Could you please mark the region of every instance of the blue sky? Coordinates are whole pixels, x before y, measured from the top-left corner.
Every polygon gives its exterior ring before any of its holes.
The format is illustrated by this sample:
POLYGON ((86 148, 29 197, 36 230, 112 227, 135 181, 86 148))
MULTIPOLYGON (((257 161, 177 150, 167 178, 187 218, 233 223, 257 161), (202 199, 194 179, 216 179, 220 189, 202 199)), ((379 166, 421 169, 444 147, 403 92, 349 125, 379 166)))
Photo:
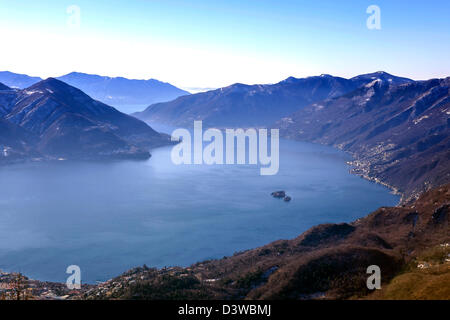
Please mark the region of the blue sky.
POLYGON ((98 0, 94 1, 76 0, 66 1, 0 0, 0 32, 4 38, 0 58, 0 70, 7 70, 45 77, 76 71, 134 78, 154 78, 170 82, 181 87, 220 87, 236 82, 251 83, 270 83, 279 81, 289 76, 301 77, 326 73, 346 77, 380 70, 417 79, 450 76, 450 0, 418 1, 388 0, 357 1, 247 0, 199 0, 195 1, 155 0, 98 0), (378 5, 381 11, 381 30, 369 30, 366 26, 367 15, 366 10, 369 5, 378 5), (79 24, 73 24, 73 13, 68 13, 67 8, 74 4, 80 9, 79 24))

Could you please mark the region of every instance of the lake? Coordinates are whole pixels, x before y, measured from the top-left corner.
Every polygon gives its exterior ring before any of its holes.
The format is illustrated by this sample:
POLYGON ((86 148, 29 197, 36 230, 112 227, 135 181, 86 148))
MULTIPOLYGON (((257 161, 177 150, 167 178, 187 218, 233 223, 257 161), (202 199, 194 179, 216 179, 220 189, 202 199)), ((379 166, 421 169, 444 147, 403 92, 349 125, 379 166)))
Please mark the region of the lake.
POLYGON ((187 165, 175 166, 170 159, 171 146, 152 150, 152 158, 146 161, 26 163, 0 167, 0 270, 21 272, 30 278, 53 281, 65 281, 68 276, 65 272, 68 265, 80 265, 83 283, 108 280, 135 266, 163 267, 177 265, 186 266, 198 261, 231 255, 235 252, 260 246, 275 240, 293 238, 314 225, 333 222, 349 222, 365 215, 379 207, 396 205, 400 199, 384 187, 350 174, 346 161, 350 159, 348 155, 329 147, 280 139, 280 172, 273 176, 260 176, 258 167, 249 165, 187 165), (277 190, 285 190, 293 201, 287 202, 271 197, 270 193, 277 190))

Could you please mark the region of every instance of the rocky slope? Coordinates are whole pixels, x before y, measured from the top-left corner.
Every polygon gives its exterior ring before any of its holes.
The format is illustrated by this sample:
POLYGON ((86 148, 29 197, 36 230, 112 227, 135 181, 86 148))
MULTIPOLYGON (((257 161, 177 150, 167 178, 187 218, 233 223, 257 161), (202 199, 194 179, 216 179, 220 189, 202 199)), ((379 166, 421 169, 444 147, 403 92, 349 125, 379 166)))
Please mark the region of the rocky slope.
POLYGON ((26 159, 33 156, 38 156, 39 154, 34 147, 37 141, 36 137, 22 128, 16 125, 2 119, 0 119, 0 164, 7 162, 12 162, 26 159))
POLYGON ((1 118, 7 114, 7 108, 9 101, 15 97, 17 93, 16 90, 12 89, 1 83, 0 84, 0 164, 8 161, 8 162, 20 160, 30 157, 32 155, 37 155, 34 146, 37 141, 36 137, 31 133, 17 125, 3 119, 1 118))
MULTIPOLYGON (((280 240, 259 248, 243 252, 218 260, 205 261, 186 268, 177 267, 161 269, 152 269, 147 267, 137 268, 107 282, 86 290, 77 298, 84 299, 328 299, 361 298, 373 293, 366 288, 367 275, 366 270, 369 265, 379 265, 382 273, 382 288, 392 288, 391 280, 403 277, 413 268, 416 273, 423 269, 423 255, 433 249, 438 249, 432 264, 441 268, 440 280, 450 281, 450 260, 447 256, 450 252, 450 183, 423 194, 415 203, 409 206, 381 208, 365 217, 350 223, 320 225, 309 230, 293 240, 280 240)), ((433 295, 438 299, 450 299, 449 291, 441 291, 441 295, 433 295)), ((408 299, 414 298, 414 292, 401 291, 401 297, 408 299)), ((379 299, 384 296, 377 292, 379 299)))
POLYGON ((416 198, 421 192, 450 181, 450 78, 394 85, 387 80, 376 80, 346 95, 312 104, 278 122, 274 127, 279 127, 281 136, 288 138, 331 145, 352 153, 356 159, 353 163, 356 172, 368 178, 385 183, 399 190, 404 195, 403 202, 416 198))
MULTIPOLYGON (((111 107, 93 99, 78 89, 53 78, 49 78, 23 90, 0 90, 0 112, 5 133, 7 129, 10 135, 4 136, 3 143, 6 147, 13 147, 14 140, 26 134, 34 138, 27 141, 20 139, 28 144, 44 158, 97 158, 149 158, 149 148, 171 143, 169 137, 158 133, 143 122, 130 116, 124 114, 111 107), (20 131, 22 135, 16 135, 20 131)), ((3 160, 8 160, 10 155, 3 154, 3 160)))
POLYGON ((211 91, 180 97, 173 101, 151 105, 145 111, 133 114, 138 118, 147 121, 187 127, 193 126, 193 120, 203 120, 205 126, 234 127, 267 126, 279 119, 292 113, 314 102, 336 97, 352 91, 374 79, 384 79, 396 84, 412 82, 412 80, 396 77, 383 72, 370 74, 349 79, 324 75, 299 79, 291 77, 276 84, 268 85, 251 85, 237 84, 211 91))

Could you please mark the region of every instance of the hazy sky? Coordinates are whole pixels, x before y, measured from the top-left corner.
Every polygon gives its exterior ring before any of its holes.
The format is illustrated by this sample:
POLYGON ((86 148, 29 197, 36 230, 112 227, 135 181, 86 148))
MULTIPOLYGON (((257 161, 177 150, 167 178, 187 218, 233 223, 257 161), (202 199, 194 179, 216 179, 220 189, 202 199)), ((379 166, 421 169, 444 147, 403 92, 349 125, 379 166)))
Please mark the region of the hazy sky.
POLYGON ((142 79, 155 78, 184 88, 225 86, 235 82, 250 83, 273 83, 290 76, 301 77, 325 73, 347 77, 380 70, 417 79, 450 76, 450 0, 415 1, 411 0, 331 1, 273 0, 125 0, 67 0, 0 0, 0 32, 1 36, 0 69, 42 77, 57 76, 73 71, 142 79), (366 10, 372 3, 381 9, 381 30, 369 30, 365 24, 369 15, 366 10))

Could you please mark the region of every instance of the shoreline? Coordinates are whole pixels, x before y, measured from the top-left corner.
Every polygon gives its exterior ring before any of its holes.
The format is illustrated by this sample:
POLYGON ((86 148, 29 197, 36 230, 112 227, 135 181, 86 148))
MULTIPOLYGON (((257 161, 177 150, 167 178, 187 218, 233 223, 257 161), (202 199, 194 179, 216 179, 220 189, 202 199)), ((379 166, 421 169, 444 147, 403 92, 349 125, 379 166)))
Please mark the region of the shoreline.
POLYGON ((389 189, 391 194, 400 196, 399 202, 397 203, 396 207, 398 207, 402 205, 404 200, 404 193, 400 192, 398 188, 387 183, 383 181, 376 177, 371 176, 367 173, 364 172, 365 168, 367 171, 367 167, 359 168, 357 164, 354 162, 359 160, 353 160, 351 161, 347 161, 347 163, 351 168, 349 171, 350 174, 356 175, 364 179, 387 188, 388 189, 389 189))
MULTIPOLYGON (((310 252, 324 255, 326 264, 333 263, 339 266, 343 258, 349 265, 370 263, 363 258, 379 259, 381 254, 389 265, 409 266, 415 270, 420 270, 421 253, 434 247, 448 247, 448 234, 434 222, 435 213, 449 205, 450 185, 444 185, 424 194, 412 207, 382 207, 359 218, 350 223, 326 224, 317 225, 289 240, 277 240, 265 245, 235 253, 234 255, 218 259, 204 260, 185 267, 177 266, 161 268, 135 267, 109 280, 95 284, 83 284, 81 290, 68 290, 63 283, 28 280, 40 295, 34 297, 40 299, 66 300, 105 299, 131 299, 130 292, 139 293, 140 287, 134 285, 140 282, 151 286, 154 281, 182 281, 195 282, 194 286, 202 288, 211 294, 207 300, 214 299, 216 293, 232 299, 240 299, 242 291, 244 296, 251 299, 258 299, 258 293, 264 299, 264 288, 258 288, 267 284, 274 285, 274 280, 270 282, 269 277, 279 269, 286 270, 294 260, 312 264, 312 270, 307 269, 303 272, 314 272, 315 260, 308 262, 310 252), (427 229, 417 229, 417 240, 407 240, 411 218, 411 208, 418 208, 420 214, 424 219, 420 224, 427 229), (395 230, 402 236, 393 235, 390 225, 394 216, 396 226, 395 230), (402 256, 405 248, 414 249, 414 255, 402 256), (244 281, 261 281, 258 285, 247 287, 244 281), (430 243, 423 241, 432 230, 433 239, 430 243), (374 233, 379 234, 379 238, 367 237, 374 233), (388 219, 389 223, 372 223, 388 219), (221 273, 230 268, 229 272, 221 273), (430 196, 433 201, 430 205, 430 196), (358 259, 354 263, 352 259, 358 259)), ((334 296, 334 291, 324 294, 323 299, 345 298, 350 293, 350 298, 354 297, 350 287, 348 292, 344 290, 344 296, 334 296)), ((403 275, 402 268, 393 267, 387 279, 403 275)), ((171 290, 169 286, 161 292, 150 296, 157 300, 164 300, 165 294, 171 290)), ((346 271, 337 271, 336 276, 346 277, 346 271)), ((302 299, 315 299, 314 295, 305 294, 302 299)), ((371 298, 368 294, 361 293, 360 299, 371 298)), ((0 289, 2 284, 2 275, 0 271, 0 289)), ((365 267, 358 272, 365 274, 365 267)), ((8 273, 9 277, 15 273, 8 273)), ((274 275, 276 280, 280 276, 274 275)))
MULTIPOLYGON (((389 189, 391 194, 403 196, 395 187, 393 187, 377 179, 372 178, 356 172, 352 169, 347 172, 350 174, 359 176, 363 178, 368 181, 381 185, 386 188, 389 189)), ((353 168, 356 168, 352 161, 356 160, 354 156, 350 153, 334 146, 306 141, 302 141, 291 139, 286 139, 286 140, 302 142, 320 146, 332 147, 334 149, 338 151, 342 151, 346 154, 350 155, 354 159, 350 161, 346 161, 346 165, 347 165, 353 168)), ((32 160, 24 162, 35 163, 50 163, 82 161, 91 162, 101 162, 104 160, 95 160, 91 159, 85 160, 80 160, 68 159, 63 161, 56 159, 46 159, 34 161, 32 160)), ((66 285, 63 283, 37 279, 30 279, 31 281, 35 281, 43 283, 51 283, 61 285, 66 285)), ((106 161, 115 162, 127 160, 127 159, 110 159, 106 161)), ((361 213, 363 214, 356 219, 361 219, 366 217, 370 213, 361 213)), ((243 252, 260 248, 258 247, 252 247, 247 249, 243 250, 243 252)), ((153 149, 169 147, 169 145, 165 145, 153 149)), ((93 286, 97 285, 94 283, 87 283, 87 285, 93 286)), ((283 239, 275 239, 270 242, 285 240, 283 239)), ((16 273, 16 271, 10 271, 7 273, 12 274, 16 273)), ((137 159, 128 159, 134 161, 144 161, 137 159)), ((201 262, 197 261, 192 263, 193 265, 201 262)), ((401 203, 401 198, 398 204, 395 206, 399 206, 401 203)), ((100 283, 104 283, 110 281, 110 279, 100 283)), ((311 227, 313 228, 321 224, 318 224, 311 227)), ((261 245, 262 247, 268 243, 261 245)), ((175 267, 180 267, 178 266, 172 266, 175 267)))

